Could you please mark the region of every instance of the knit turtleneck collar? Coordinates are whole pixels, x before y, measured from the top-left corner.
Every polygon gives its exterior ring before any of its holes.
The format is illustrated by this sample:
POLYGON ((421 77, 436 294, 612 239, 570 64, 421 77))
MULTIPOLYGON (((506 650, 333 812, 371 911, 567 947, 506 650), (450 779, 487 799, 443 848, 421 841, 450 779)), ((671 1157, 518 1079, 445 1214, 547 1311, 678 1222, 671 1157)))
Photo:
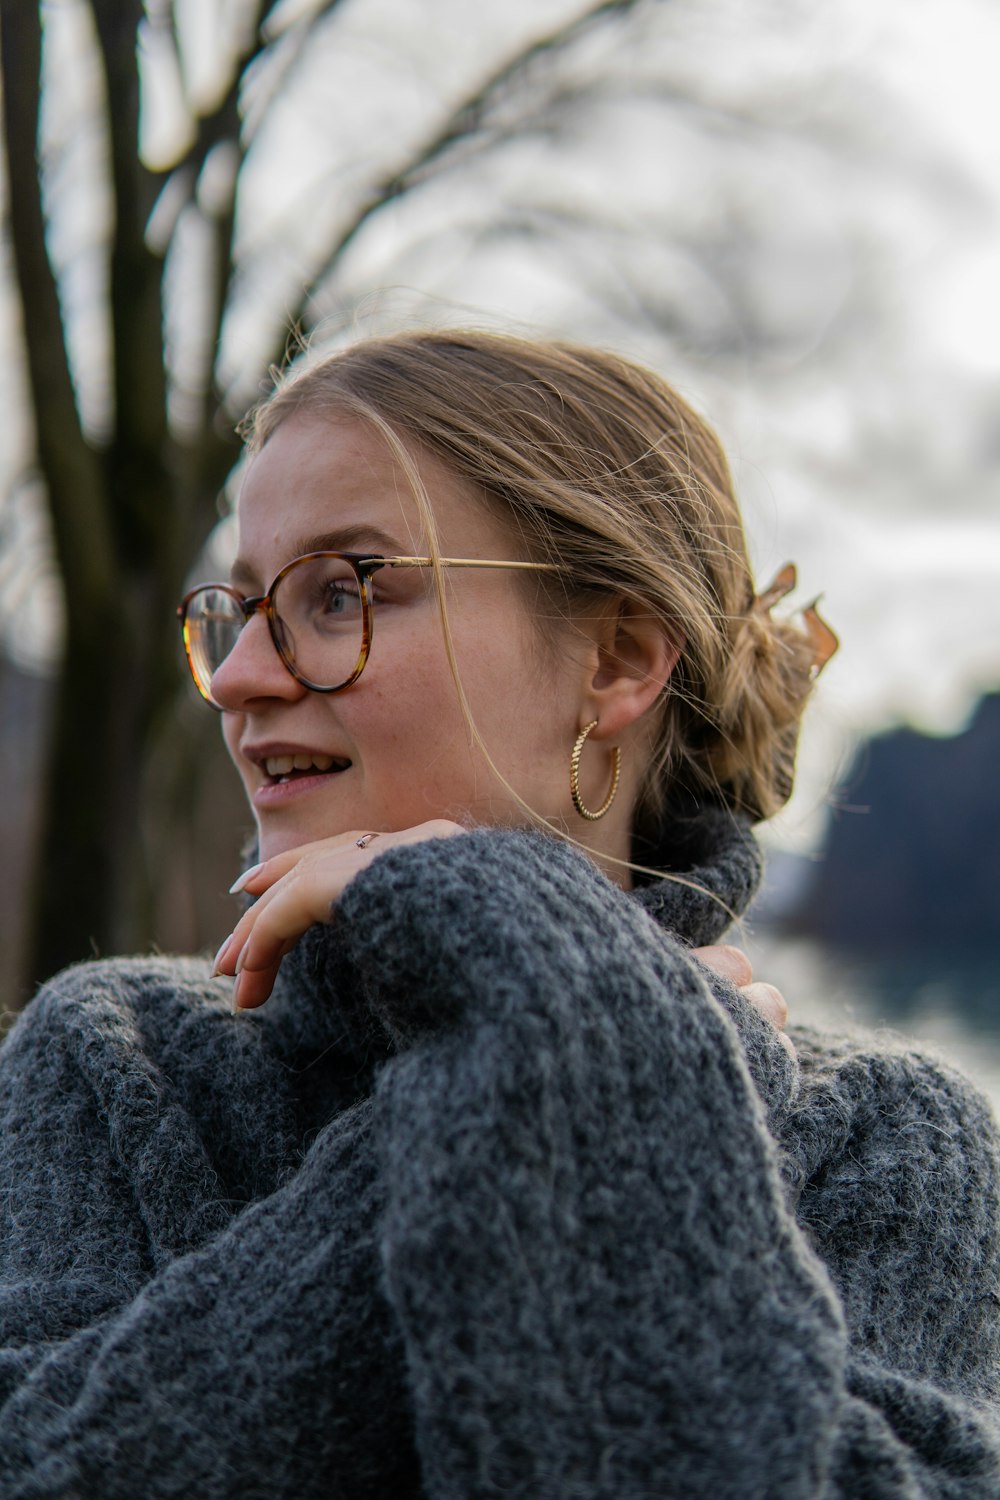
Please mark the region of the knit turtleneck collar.
POLYGON ((637 884, 631 895, 659 925, 694 945, 714 942, 747 909, 762 876, 762 856, 748 819, 723 809, 703 806, 672 815, 650 864, 666 873, 664 878, 637 884))

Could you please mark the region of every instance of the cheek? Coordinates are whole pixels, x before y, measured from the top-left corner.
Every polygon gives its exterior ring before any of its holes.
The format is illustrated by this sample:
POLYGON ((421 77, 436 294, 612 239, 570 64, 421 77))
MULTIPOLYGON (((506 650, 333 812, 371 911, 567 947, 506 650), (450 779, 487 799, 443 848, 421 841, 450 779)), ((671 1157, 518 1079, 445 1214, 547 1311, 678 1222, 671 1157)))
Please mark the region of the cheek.
POLYGON ((517 618, 511 610, 492 619, 485 617, 473 634, 462 643, 456 642, 462 676, 468 699, 477 716, 503 729, 539 727, 559 713, 565 687, 565 673, 556 670, 555 657, 544 646, 530 622, 517 618))
POLYGON ((373 669, 367 682, 363 677, 353 704, 344 706, 350 713, 350 728, 369 758, 376 757, 383 766, 395 762, 405 775, 405 769, 422 765, 451 746, 464 723, 453 678, 443 654, 439 661, 419 652, 396 652, 390 668, 377 675, 373 669))

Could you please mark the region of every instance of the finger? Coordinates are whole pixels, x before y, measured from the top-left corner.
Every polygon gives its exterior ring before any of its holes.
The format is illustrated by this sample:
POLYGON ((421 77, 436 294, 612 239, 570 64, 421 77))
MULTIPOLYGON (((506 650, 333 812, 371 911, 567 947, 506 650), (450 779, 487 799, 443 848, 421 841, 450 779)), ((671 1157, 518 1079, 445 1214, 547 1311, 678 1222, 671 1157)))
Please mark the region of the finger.
MULTIPOLYGON (((303 899, 300 888, 284 888, 268 908, 255 911, 253 923, 242 934, 237 928, 232 946, 227 952, 223 968, 237 979, 244 974, 264 974, 276 971, 281 959, 314 923, 328 919, 329 911, 314 915, 307 900, 303 899)), ((245 991, 253 986, 243 985, 245 991)))
POLYGON ((232 931, 219 948, 213 963, 212 976, 235 976, 241 966, 240 961, 246 951, 251 935, 265 908, 265 903, 272 895, 275 888, 273 886, 260 900, 256 905, 243 914, 232 931))
POLYGON ((320 859, 305 859, 266 892, 238 925, 248 924, 242 948, 235 959, 231 948, 227 954, 227 967, 231 960, 235 973, 265 971, 275 967, 309 926, 330 921, 332 908, 348 884, 375 856, 368 851, 347 846, 325 851, 320 859))
POLYGON ((752 967, 748 958, 741 950, 731 945, 712 945, 693 949, 694 956, 720 976, 729 980, 739 988, 744 988, 752 982, 752 967))
MULTIPOLYGON (((247 1010, 259 1007, 270 997, 279 971, 280 961, 264 969, 253 971, 243 970, 235 976, 232 994, 233 1011, 247 1010)), ((285 947, 288 952, 295 944, 291 942, 285 947)))
POLYGON ((242 872, 229 888, 229 894, 236 895, 243 893, 257 894, 293 867, 295 861, 293 857, 298 851, 289 850, 284 857, 278 856, 250 867, 242 872))
POLYGON ((231 975, 235 972, 235 964, 249 933, 250 928, 244 917, 224 940, 214 957, 211 977, 231 975))
MULTIPOLYGON (((298 897, 278 910, 285 912, 290 923, 289 933, 297 936, 314 922, 329 920, 330 906, 347 882, 371 858, 342 836, 310 845, 299 846, 246 871, 236 884, 249 893, 260 892, 255 903, 245 911, 215 957, 212 974, 235 974, 240 960, 247 966, 247 947, 250 937, 274 901, 286 901, 290 893, 298 897), (324 894, 316 889, 315 874, 317 867, 327 872, 324 894), (295 922, 305 920, 305 926, 296 929, 295 922), (310 877, 310 884, 303 887, 303 878, 310 877), (303 912, 303 898, 309 908, 303 912)), ((267 956, 259 946, 255 951, 254 969, 267 967, 267 956)), ((274 931, 273 919, 261 931, 268 934, 274 931)))
POLYGON ((268 905, 281 890, 281 881, 294 878, 294 865, 292 870, 263 892, 257 900, 243 912, 232 931, 219 948, 214 960, 212 975, 236 975, 237 965, 255 925, 268 905))
POLYGON ((774 986, 763 982, 756 982, 742 988, 742 993, 758 1012, 781 1032, 786 1025, 788 1018, 788 1008, 783 996, 774 986))

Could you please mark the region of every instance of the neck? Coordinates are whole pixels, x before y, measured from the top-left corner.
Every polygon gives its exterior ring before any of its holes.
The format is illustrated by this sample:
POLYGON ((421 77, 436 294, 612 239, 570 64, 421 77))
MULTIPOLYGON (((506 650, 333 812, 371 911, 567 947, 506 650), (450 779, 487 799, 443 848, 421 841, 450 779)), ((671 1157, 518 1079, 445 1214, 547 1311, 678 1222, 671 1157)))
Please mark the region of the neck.
POLYGON ((633 872, 631 868, 631 828, 620 818, 615 818, 612 810, 605 819, 593 822, 574 817, 563 830, 570 841, 590 858, 610 881, 626 891, 633 889, 633 872))

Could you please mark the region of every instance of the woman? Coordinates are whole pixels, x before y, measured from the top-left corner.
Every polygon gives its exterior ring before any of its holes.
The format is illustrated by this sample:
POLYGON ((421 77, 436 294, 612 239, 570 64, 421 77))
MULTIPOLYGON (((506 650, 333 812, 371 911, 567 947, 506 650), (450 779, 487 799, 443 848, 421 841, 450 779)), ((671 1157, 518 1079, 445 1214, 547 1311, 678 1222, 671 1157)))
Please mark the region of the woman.
POLYGON ((713 942, 751 897, 760 862, 748 828, 788 795, 798 718, 828 639, 814 614, 802 632, 770 615, 789 578, 755 598, 725 462, 711 433, 659 379, 611 356, 481 335, 417 333, 359 345, 282 385, 253 421, 232 584, 200 586, 182 607, 189 660, 200 691, 216 708, 255 815, 259 860, 235 883, 251 900, 215 963, 147 958, 72 969, 36 998, 3 1050, 2 1496, 705 1497, 984 1497, 999 1494, 997 1153, 989 1110, 939 1066, 891 1048, 797 1034, 797 1060, 754 1006, 692 959, 690 945, 713 942))

